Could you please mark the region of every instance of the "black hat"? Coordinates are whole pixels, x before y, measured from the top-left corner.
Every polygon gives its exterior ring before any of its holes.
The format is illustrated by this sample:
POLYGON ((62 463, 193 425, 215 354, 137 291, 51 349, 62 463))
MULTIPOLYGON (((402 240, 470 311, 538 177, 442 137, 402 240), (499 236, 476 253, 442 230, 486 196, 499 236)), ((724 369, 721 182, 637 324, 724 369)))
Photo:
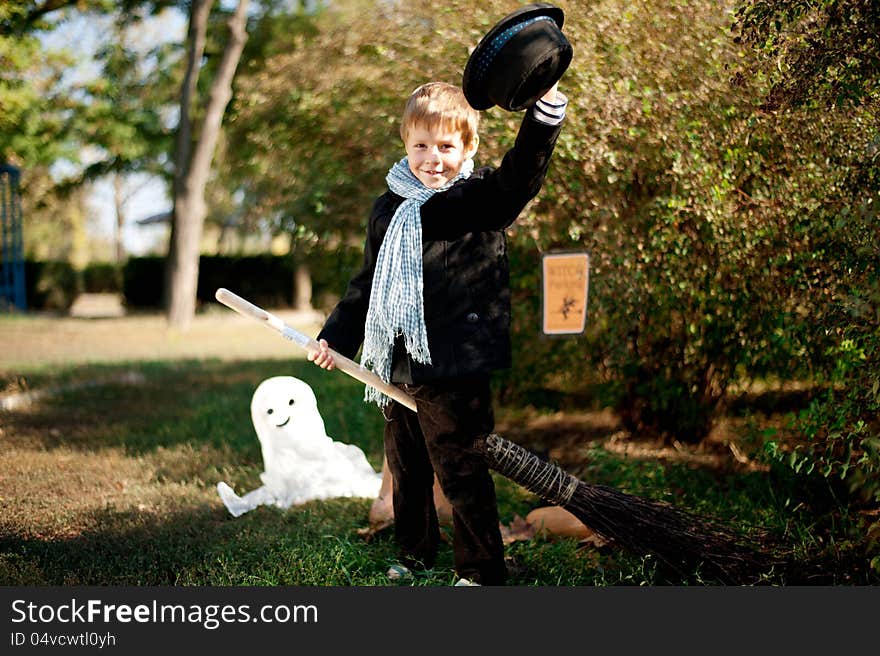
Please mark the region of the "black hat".
POLYGON ((503 18, 482 38, 469 58, 463 74, 462 89, 467 100, 474 109, 483 110, 497 105, 509 111, 517 111, 532 105, 561 78, 572 58, 572 47, 561 31, 565 15, 561 9, 545 2, 525 6, 503 18))

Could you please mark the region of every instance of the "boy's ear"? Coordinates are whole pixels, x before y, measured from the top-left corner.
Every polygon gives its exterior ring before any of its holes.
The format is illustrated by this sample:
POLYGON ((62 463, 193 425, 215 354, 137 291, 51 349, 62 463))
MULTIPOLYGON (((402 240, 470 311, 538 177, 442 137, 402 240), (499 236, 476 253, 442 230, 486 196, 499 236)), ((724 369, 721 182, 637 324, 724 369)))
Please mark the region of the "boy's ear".
POLYGON ((466 151, 466 158, 472 158, 475 154, 478 148, 479 142, 479 136, 475 135, 469 147, 466 151))

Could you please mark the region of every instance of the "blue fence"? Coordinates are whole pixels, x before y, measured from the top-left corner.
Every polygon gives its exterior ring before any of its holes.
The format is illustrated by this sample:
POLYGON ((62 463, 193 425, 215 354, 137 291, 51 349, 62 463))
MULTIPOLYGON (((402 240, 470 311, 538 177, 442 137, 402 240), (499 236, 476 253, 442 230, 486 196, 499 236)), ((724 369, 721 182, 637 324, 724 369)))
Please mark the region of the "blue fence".
POLYGON ((7 311, 14 308, 26 310, 25 287, 25 269, 23 251, 22 213, 19 192, 20 170, 10 165, 0 165, 0 225, 0 240, 2 240, 2 264, 0 264, 0 311, 7 311))

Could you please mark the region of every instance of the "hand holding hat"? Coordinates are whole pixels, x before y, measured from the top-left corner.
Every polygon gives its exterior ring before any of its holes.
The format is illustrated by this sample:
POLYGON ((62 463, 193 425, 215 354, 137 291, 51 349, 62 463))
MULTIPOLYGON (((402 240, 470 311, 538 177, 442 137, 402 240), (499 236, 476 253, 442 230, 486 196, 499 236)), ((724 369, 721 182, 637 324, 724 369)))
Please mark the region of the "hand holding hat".
POLYGON ((462 88, 468 102, 474 109, 483 110, 497 105, 508 111, 517 111, 532 105, 557 83, 571 62, 573 52, 570 44, 561 31, 565 15, 561 9, 545 2, 525 6, 503 18, 483 37, 469 58, 463 74, 462 88))

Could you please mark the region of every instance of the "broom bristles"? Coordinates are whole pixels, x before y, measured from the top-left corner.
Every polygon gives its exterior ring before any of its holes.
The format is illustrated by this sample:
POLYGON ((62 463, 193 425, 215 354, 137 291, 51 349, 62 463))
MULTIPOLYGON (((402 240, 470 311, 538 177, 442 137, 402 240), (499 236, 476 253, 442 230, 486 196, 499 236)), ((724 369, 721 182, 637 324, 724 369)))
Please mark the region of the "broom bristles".
POLYGON ((746 537, 716 519, 701 517, 663 502, 635 496, 607 486, 586 484, 554 465, 541 460, 538 456, 496 434, 492 434, 476 441, 475 446, 486 458, 491 468, 552 504, 561 506, 576 516, 579 520, 604 538, 635 554, 652 554, 665 564, 683 575, 692 575, 697 571, 730 584, 755 583, 773 564, 767 555, 751 546, 746 537))

